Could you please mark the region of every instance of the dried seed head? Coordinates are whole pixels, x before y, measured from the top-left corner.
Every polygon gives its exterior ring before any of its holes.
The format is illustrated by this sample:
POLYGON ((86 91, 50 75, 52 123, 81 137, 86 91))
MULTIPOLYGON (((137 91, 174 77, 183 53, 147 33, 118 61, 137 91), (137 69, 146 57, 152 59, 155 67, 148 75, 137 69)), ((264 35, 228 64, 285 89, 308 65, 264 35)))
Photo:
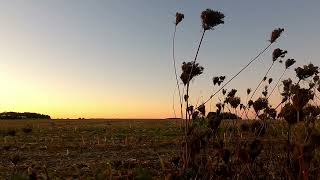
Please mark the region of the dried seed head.
POLYGON ((308 104, 303 110, 304 113, 306 117, 308 116, 312 118, 316 118, 319 114, 320 116, 320 107, 318 106, 316 106, 308 104))
POLYGON ((265 89, 262 93, 264 97, 267 97, 268 93, 267 89, 266 91, 265 89))
POLYGON ((263 81, 266 81, 267 79, 266 75, 263 79, 263 81))
POLYGON ((221 103, 217 103, 216 106, 220 111, 222 107, 222 104, 221 103))
POLYGON ((223 18, 225 17, 224 14, 218 11, 216 11, 209 9, 207 9, 201 13, 202 25, 202 26, 205 31, 208 30, 212 29, 216 26, 222 24, 224 24, 224 22, 223 18))
POLYGON ((310 84, 309 82, 309 89, 313 89, 311 88, 315 87, 315 83, 311 82, 310 84))
POLYGON ((268 100, 265 98, 259 97, 261 98, 259 98, 254 102, 253 103, 253 107, 256 113, 257 113, 262 110, 268 107, 268 100))
POLYGON ((180 77, 180 78, 184 84, 185 85, 186 85, 195 77, 203 73, 204 68, 197 63, 194 64, 193 62, 183 62, 182 67, 182 73, 180 77), (192 70, 192 74, 191 72, 192 70))
POLYGON ((184 95, 184 100, 187 101, 189 97, 188 95, 184 95))
POLYGON ((285 105, 281 110, 279 114, 279 118, 280 117, 284 118, 287 122, 287 123, 292 125, 293 124, 297 123, 297 114, 299 114, 299 119, 302 120, 303 120, 304 116, 303 113, 304 115, 303 111, 299 111, 299 113, 297 113, 297 112, 293 105, 289 103, 285 105))
POLYGON ((188 107, 187 110, 190 114, 193 114, 194 110, 194 105, 193 107, 192 105, 188 107))
POLYGON ((199 112, 198 111, 194 111, 192 114, 192 119, 194 120, 198 118, 199 112))
POLYGON ((284 58, 286 53, 288 52, 286 50, 282 50, 278 48, 274 50, 273 53, 273 61, 276 61, 279 57, 284 58))
POLYGON ((297 62, 293 59, 287 59, 285 62, 285 68, 287 69, 292 66, 292 65, 296 63, 297 62))
POLYGON ((232 89, 228 94, 227 96, 230 97, 234 97, 237 91, 236 89, 232 89))
POLYGON ((272 78, 269 78, 268 83, 271 84, 273 80, 272 78))
POLYGON ((223 89, 222 92, 223 95, 225 95, 227 91, 226 89, 223 89))
POLYGON ((244 107, 245 106, 241 103, 239 106, 239 107, 241 111, 244 107))
POLYGON ((248 104, 249 109, 253 104, 254 102, 251 100, 250 101, 249 99, 248 104))
POLYGON ((177 12, 176 15, 176 20, 175 25, 177 26, 184 18, 184 14, 177 12))
POLYGON ((219 77, 213 77, 213 83, 215 86, 218 82, 219 83, 220 80, 219 77))
POLYGON ((314 83, 317 83, 319 80, 319 76, 317 75, 313 77, 314 83))
POLYGON ((273 43, 278 39, 284 30, 283 28, 280 28, 276 29, 272 32, 270 42, 273 43))
POLYGON ((251 89, 249 87, 247 90, 247 94, 248 96, 251 92, 251 89))
POLYGON ((240 97, 226 97, 228 98, 228 102, 231 106, 231 107, 235 109, 239 106, 240 102, 241 102, 240 97))
POLYGON ((314 75, 317 75, 319 73, 319 69, 318 66, 315 66, 311 63, 307 65, 305 65, 301 68, 302 67, 299 67, 295 69, 296 73, 296 76, 300 79, 298 80, 303 80, 308 78, 314 75))
POLYGON ((293 94, 292 101, 294 107, 297 111, 301 111, 306 104, 311 100, 313 99, 314 95, 309 89, 299 88, 300 87, 296 87, 291 90, 293 94))
POLYGON ((275 119, 277 116, 277 112, 275 108, 269 107, 267 108, 266 108, 265 112, 268 116, 268 118, 275 119))
POLYGON ((198 107, 199 112, 204 116, 205 116, 205 111, 206 113, 205 109, 205 105, 203 104, 202 104, 198 107))

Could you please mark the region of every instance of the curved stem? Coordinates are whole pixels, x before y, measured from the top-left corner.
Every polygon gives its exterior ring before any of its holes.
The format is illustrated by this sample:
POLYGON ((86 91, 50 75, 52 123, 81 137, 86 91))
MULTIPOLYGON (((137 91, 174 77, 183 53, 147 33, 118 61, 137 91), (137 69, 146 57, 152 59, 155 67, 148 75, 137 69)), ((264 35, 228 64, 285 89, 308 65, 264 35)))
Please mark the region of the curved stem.
MULTIPOLYGON (((274 60, 270 66, 262 79, 259 83, 258 85, 253 92, 249 100, 250 102, 253 98, 253 97, 264 80, 265 76, 266 78, 269 73, 275 62, 274 60)), ((259 115, 256 115, 255 120, 256 118, 256 117, 259 115)), ((248 105, 247 103, 246 108, 248 105)))
POLYGON ((206 104, 209 101, 218 93, 227 85, 234 79, 242 72, 252 63, 260 57, 272 44, 273 43, 269 43, 261 52, 260 50, 260 53, 250 61, 248 61, 250 62, 246 65, 237 73, 228 81, 222 86, 219 88, 221 89, 219 89, 208 98, 208 100, 207 100, 202 104, 206 104))
POLYGON ((273 66, 275 61, 273 61, 271 65, 265 74, 263 78, 259 83, 255 90, 253 92, 249 100, 249 101, 252 100, 253 97, 262 83, 263 82, 265 77, 267 77, 268 74, 273 66))
POLYGON ((268 100, 273 93, 276 88, 283 77, 285 73, 287 70, 287 68, 286 68, 281 75, 274 87, 267 98, 268 100))
MULTIPOLYGON (((187 99, 186 102, 187 109, 185 110, 188 111, 187 110, 189 107, 188 101, 189 99, 189 87, 192 74, 193 70, 194 67, 198 56, 201 45, 206 31, 204 29, 198 46, 194 60, 192 64, 191 70, 188 78, 186 92, 187 99)), ((189 114, 186 112, 186 120, 187 118, 187 114, 189 114)))
POLYGON ((179 94, 180 106, 181 119, 183 119, 182 103, 182 98, 180 90, 179 82, 178 78, 176 65, 175 52, 175 39, 177 26, 175 24, 175 27, 173 37, 173 47, 172 45, 173 51, 173 62, 175 75, 176 81, 176 85, 178 89, 179 94))

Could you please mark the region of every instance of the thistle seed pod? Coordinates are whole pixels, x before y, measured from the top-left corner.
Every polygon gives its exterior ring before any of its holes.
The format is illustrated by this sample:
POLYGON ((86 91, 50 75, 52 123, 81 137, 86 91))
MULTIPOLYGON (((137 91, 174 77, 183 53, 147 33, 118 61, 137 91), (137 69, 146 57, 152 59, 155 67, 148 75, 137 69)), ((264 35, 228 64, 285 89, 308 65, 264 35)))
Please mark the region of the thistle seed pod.
POLYGON ((198 107, 199 112, 204 116, 205 116, 205 111, 206 113, 205 109, 205 105, 203 104, 202 104, 198 107))
POLYGON ((207 30, 213 29, 216 26, 222 24, 224 24, 224 20, 222 19, 226 16, 224 14, 218 11, 216 11, 209 9, 207 9, 201 13, 202 24, 202 28, 206 31, 207 30))
POLYGON ((319 80, 319 76, 317 75, 313 77, 314 83, 317 83, 319 80))
POLYGON ((273 61, 276 61, 279 57, 284 58, 285 56, 286 53, 287 55, 287 51, 286 50, 282 50, 278 48, 274 50, 272 56, 273 54, 273 61))
POLYGON ((251 89, 249 87, 247 90, 247 94, 248 96, 251 92, 251 89))
POLYGON ((277 29, 276 29, 272 32, 270 40, 270 43, 274 43, 280 36, 284 30, 283 28, 279 28, 277 29))
POLYGON ((218 82, 219 83, 220 80, 219 77, 213 77, 213 83, 215 86, 218 82))
POLYGON ((176 15, 176 20, 175 25, 177 26, 184 18, 184 14, 177 12, 176 15))
POLYGON ((227 91, 226 89, 223 89, 222 92, 223 95, 225 95, 227 91))
POLYGON ((228 94, 227 96, 230 97, 234 97, 237 91, 236 89, 232 89, 228 94))
POLYGON ((293 59, 287 59, 285 62, 285 68, 287 69, 292 66, 292 65, 296 63, 297 62, 293 59))

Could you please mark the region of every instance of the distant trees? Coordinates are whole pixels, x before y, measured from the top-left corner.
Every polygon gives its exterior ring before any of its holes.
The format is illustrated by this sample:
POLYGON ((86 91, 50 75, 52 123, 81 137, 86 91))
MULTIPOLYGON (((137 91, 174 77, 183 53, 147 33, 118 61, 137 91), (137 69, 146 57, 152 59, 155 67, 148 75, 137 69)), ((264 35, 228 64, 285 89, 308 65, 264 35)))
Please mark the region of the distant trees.
POLYGON ((48 115, 41 114, 28 112, 18 113, 20 112, 2 112, 4 113, 0 113, 0 119, 50 119, 52 118, 48 115))

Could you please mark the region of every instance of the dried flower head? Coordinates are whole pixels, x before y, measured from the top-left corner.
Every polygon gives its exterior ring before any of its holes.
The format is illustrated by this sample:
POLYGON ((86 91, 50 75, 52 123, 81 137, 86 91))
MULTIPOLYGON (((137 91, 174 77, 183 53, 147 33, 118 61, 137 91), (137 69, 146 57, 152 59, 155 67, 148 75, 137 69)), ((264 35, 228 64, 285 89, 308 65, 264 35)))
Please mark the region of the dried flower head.
POLYGON ((286 50, 282 50, 279 48, 278 48, 274 50, 273 53, 273 61, 276 61, 279 57, 284 58, 286 53, 288 52, 286 50))
POLYGON ((289 96, 290 94, 290 90, 293 85, 292 82, 292 81, 290 78, 282 81, 283 85, 283 92, 280 94, 283 96, 289 96))
POLYGON ((271 84, 273 80, 272 78, 269 78, 268 83, 271 84))
POLYGON ((184 14, 177 12, 176 15, 176 20, 175 25, 177 26, 184 18, 184 14))
POLYGON ((184 100, 187 101, 189 97, 188 95, 184 95, 184 100))
POLYGON ((287 103, 281 110, 279 114, 279 117, 281 117, 285 119, 288 123, 288 124, 292 124, 290 125, 297 123, 297 114, 299 114, 299 119, 302 120, 303 120, 304 116, 303 111, 300 111, 300 113, 297 113, 297 112, 293 105, 289 103, 287 103))
POLYGON ((263 79, 263 81, 266 81, 267 79, 266 75, 263 79))
POLYGON ((185 85, 186 85, 195 77, 203 73, 204 68, 197 63, 194 64, 193 62, 183 62, 182 67, 182 73, 180 77, 180 78, 184 84, 185 85), (192 70, 192 74, 191 72, 192 70))
POLYGON ((317 75, 319 73, 319 69, 316 65, 315 67, 311 62, 310 64, 306 65, 303 66, 303 68, 299 67, 295 69, 296 73, 296 76, 300 79, 298 80, 303 80, 308 78, 314 75, 317 75))
POLYGON ((232 89, 228 94, 227 96, 230 97, 234 97, 237 91, 236 89, 232 89))
POLYGON ((213 77, 213 84, 215 85, 220 81, 219 77, 213 77))
POLYGON ((205 106, 206 105, 202 104, 198 107, 199 112, 204 116, 205 116, 205 106))
POLYGON ((297 62, 293 59, 287 59, 285 62, 285 68, 287 69, 292 66, 292 65, 296 63, 297 62))
POLYGON ((248 102, 248 106, 249 108, 255 103, 251 100, 249 100, 248 102))
POLYGON ((259 97, 261 98, 259 98, 254 102, 253 103, 253 107, 256 113, 258 114, 258 112, 268 107, 268 100, 265 98, 259 97))
POLYGON ((207 9, 201 13, 202 25, 202 26, 205 31, 208 30, 212 29, 216 26, 222 24, 224 24, 224 20, 222 19, 226 16, 224 14, 218 11, 216 11, 209 9, 207 9))
POLYGON ((273 43, 278 39, 284 30, 283 28, 280 28, 276 29, 272 32, 270 42, 273 43))
POLYGON ((213 77, 213 81, 214 85, 217 84, 218 84, 219 87, 223 81, 224 81, 226 77, 225 76, 221 76, 219 77, 213 77))
POLYGON ((240 102, 241 102, 240 97, 226 97, 228 98, 228 102, 231 106, 231 107, 235 109, 239 106, 240 102))
POLYGON ((268 90, 266 88, 263 92, 262 90, 262 95, 265 97, 267 97, 268 93, 268 90))
POLYGON ((313 99, 314 95, 309 89, 301 88, 293 88, 295 89, 291 90, 293 93, 294 94, 292 98, 292 102, 294 107, 297 111, 301 111, 306 104, 311 100, 313 99))
POLYGON ((303 111, 306 117, 307 116, 314 118, 318 116, 319 114, 320 116, 320 107, 318 106, 316 106, 308 104, 303 110, 303 111))
POLYGON ((269 107, 265 109, 265 113, 267 114, 268 118, 275 119, 276 119, 277 115, 277 112, 275 108, 269 107))
POLYGON ((194 111, 192 114, 192 119, 194 120, 198 119, 199 113, 198 111, 194 111))
POLYGON ((314 83, 318 83, 319 79, 319 75, 317 75, 313 77, 313 79, 314 83))
POLYGON ((217 103, 216 106, 220 111, 222 107, 222 104, 221 103, 217 103))
POLYGON ((187 110, 187 111, 189 114, 193 114, 194 110, 194 105, 193 107, 192 105, 188 107, 187 110))
POLYGON ((251 92, 251 89, 249 87, 247 90, 247 94, 248 96, 251 92))
POLYGON ((311 82, 309 84, 309 90, 315 87, 315 83, 311 82))
POLYGON ((222 89, 222 94, 225 95, 227 91, 226 89, 222 89))

